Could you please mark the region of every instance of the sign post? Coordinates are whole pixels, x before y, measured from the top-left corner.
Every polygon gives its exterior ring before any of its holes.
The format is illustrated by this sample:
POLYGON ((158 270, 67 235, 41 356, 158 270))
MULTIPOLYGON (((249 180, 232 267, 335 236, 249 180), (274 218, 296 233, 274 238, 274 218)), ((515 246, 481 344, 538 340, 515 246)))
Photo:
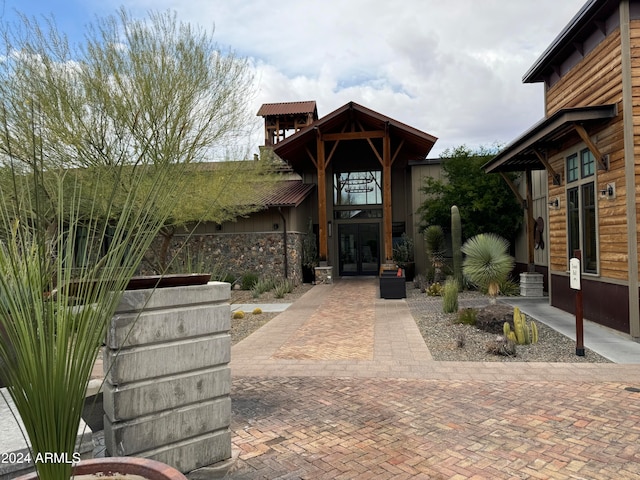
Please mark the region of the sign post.
POLYGON ((581 250, 574 250, 574 257, 570 259, 570 288, 576 290, 575 302, 576 328, 576 356, 585 356, 583 325, 583 299, 581 287, 581 250))

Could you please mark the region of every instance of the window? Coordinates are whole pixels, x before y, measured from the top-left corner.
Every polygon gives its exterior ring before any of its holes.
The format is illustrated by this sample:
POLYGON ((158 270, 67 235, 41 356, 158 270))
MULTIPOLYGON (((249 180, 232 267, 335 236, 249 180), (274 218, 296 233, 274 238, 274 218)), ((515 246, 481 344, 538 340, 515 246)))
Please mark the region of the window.
POLYGON ((567 182, 573 182, 578 180, 578 172, 577 153, 567 157, 567 182))
POLYGON ((365 171, 361 172, 343 172, 334 174, 334 205, 378 205, 382 204, 382 197, 381 180, 382 176, 381 171, 365 171))
POLYGON ((598 264, 597 251, 597 232, 595 175, 595 160, 593 154, 586 149, 581 151, 579 157, 576 153, 567 158, 567 183, 575 183, 567 191, 567 217, 568 251, 569 257, 573 257, 574 250, 582 250, 582 268, 584 273, 597 273, 598 264))
POLYGON ((586 149, 581 152, 581 172, 583 178, 594 175, 595 169, 595 159, 591 151, 586 149))

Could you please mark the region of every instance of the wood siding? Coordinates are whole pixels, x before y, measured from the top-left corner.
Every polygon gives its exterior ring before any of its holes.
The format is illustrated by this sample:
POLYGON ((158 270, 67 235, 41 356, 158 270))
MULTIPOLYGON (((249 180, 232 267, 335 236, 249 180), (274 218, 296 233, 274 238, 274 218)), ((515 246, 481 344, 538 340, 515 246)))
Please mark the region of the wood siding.
MULTIPOLYGON (((622 97, 622 72, 620 30, 616 29, 580 62, 546 92, 546 112, 550 115, 563 108, 616 103, 620 114, 602 129, 589 131, 591 138, 603 155, 609 155, 609 171, 596 170, 596 195, 599 241, 599 277, 623 281, 628 280, 627 230, 623 126, 622 97), (598 193, 611 183, 615 184, 615 199, 603 198, 598 193)), ((587 146, 583 143, 564 146, 551 154, 550 162, 555 172, 562 172, 562 186, 549 185, 549 201, 560 197, 560 209, 549 208, 549 230, 550 268, 552 272, 564 272, 568 271, 567 230, 567 206, 565 160, 570 153, 578 153, 587 146)))
MULTIPOLYGON (((630 38, 631 60, 632 91, 634 138, 634 163, 636 192, 634 192, 637 218, 640 218, 640 196, 638 193, 638 187, 640 184, 640 166, 637 161, 640 157, 640 20, 632 20, 630 23, 630 38)), ((637 238, 640 238, 640 226, 636 224, 637 238)), ((640 270, 640 258, 638 269, 640 270)))

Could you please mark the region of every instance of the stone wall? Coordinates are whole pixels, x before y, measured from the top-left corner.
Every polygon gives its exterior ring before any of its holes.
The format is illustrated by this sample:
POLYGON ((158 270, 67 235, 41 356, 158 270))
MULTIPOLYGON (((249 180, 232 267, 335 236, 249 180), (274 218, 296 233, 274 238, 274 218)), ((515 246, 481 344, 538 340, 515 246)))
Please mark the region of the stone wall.
MULTIPOLYGON (((230 274, 238 276, 249 272, 264 276, 284 278, 284 240, 282 232, 260 232, 256 233, 227 233, 186 236, 175 236, 171 243, 168 258, 171 263, 170 272, 185 273, 200 271, 230 274)), ((287 235, 288 265, 288 278, 296 284, 302 283, 302 241, 306 234, 290 231, 287 235)), ((141 271, 142 275, 158 273, 147 260, 141 271)), ((156 256, 160 249, 161 239, 159 238, 154 244, 148 257, 156 256)))

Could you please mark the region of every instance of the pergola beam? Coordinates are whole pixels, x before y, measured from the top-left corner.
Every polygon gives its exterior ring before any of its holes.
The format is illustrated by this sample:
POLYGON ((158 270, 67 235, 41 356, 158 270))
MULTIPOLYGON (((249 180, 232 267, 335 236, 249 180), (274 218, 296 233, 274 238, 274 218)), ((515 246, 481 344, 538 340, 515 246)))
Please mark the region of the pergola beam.
POLYGON ((382 138, 385 136, 385 132, 376 130, 376 131, 345 132, 343 133, 330 133, 321 135, 324 141, 349 140, 356 140, 365 139, 382 138))

